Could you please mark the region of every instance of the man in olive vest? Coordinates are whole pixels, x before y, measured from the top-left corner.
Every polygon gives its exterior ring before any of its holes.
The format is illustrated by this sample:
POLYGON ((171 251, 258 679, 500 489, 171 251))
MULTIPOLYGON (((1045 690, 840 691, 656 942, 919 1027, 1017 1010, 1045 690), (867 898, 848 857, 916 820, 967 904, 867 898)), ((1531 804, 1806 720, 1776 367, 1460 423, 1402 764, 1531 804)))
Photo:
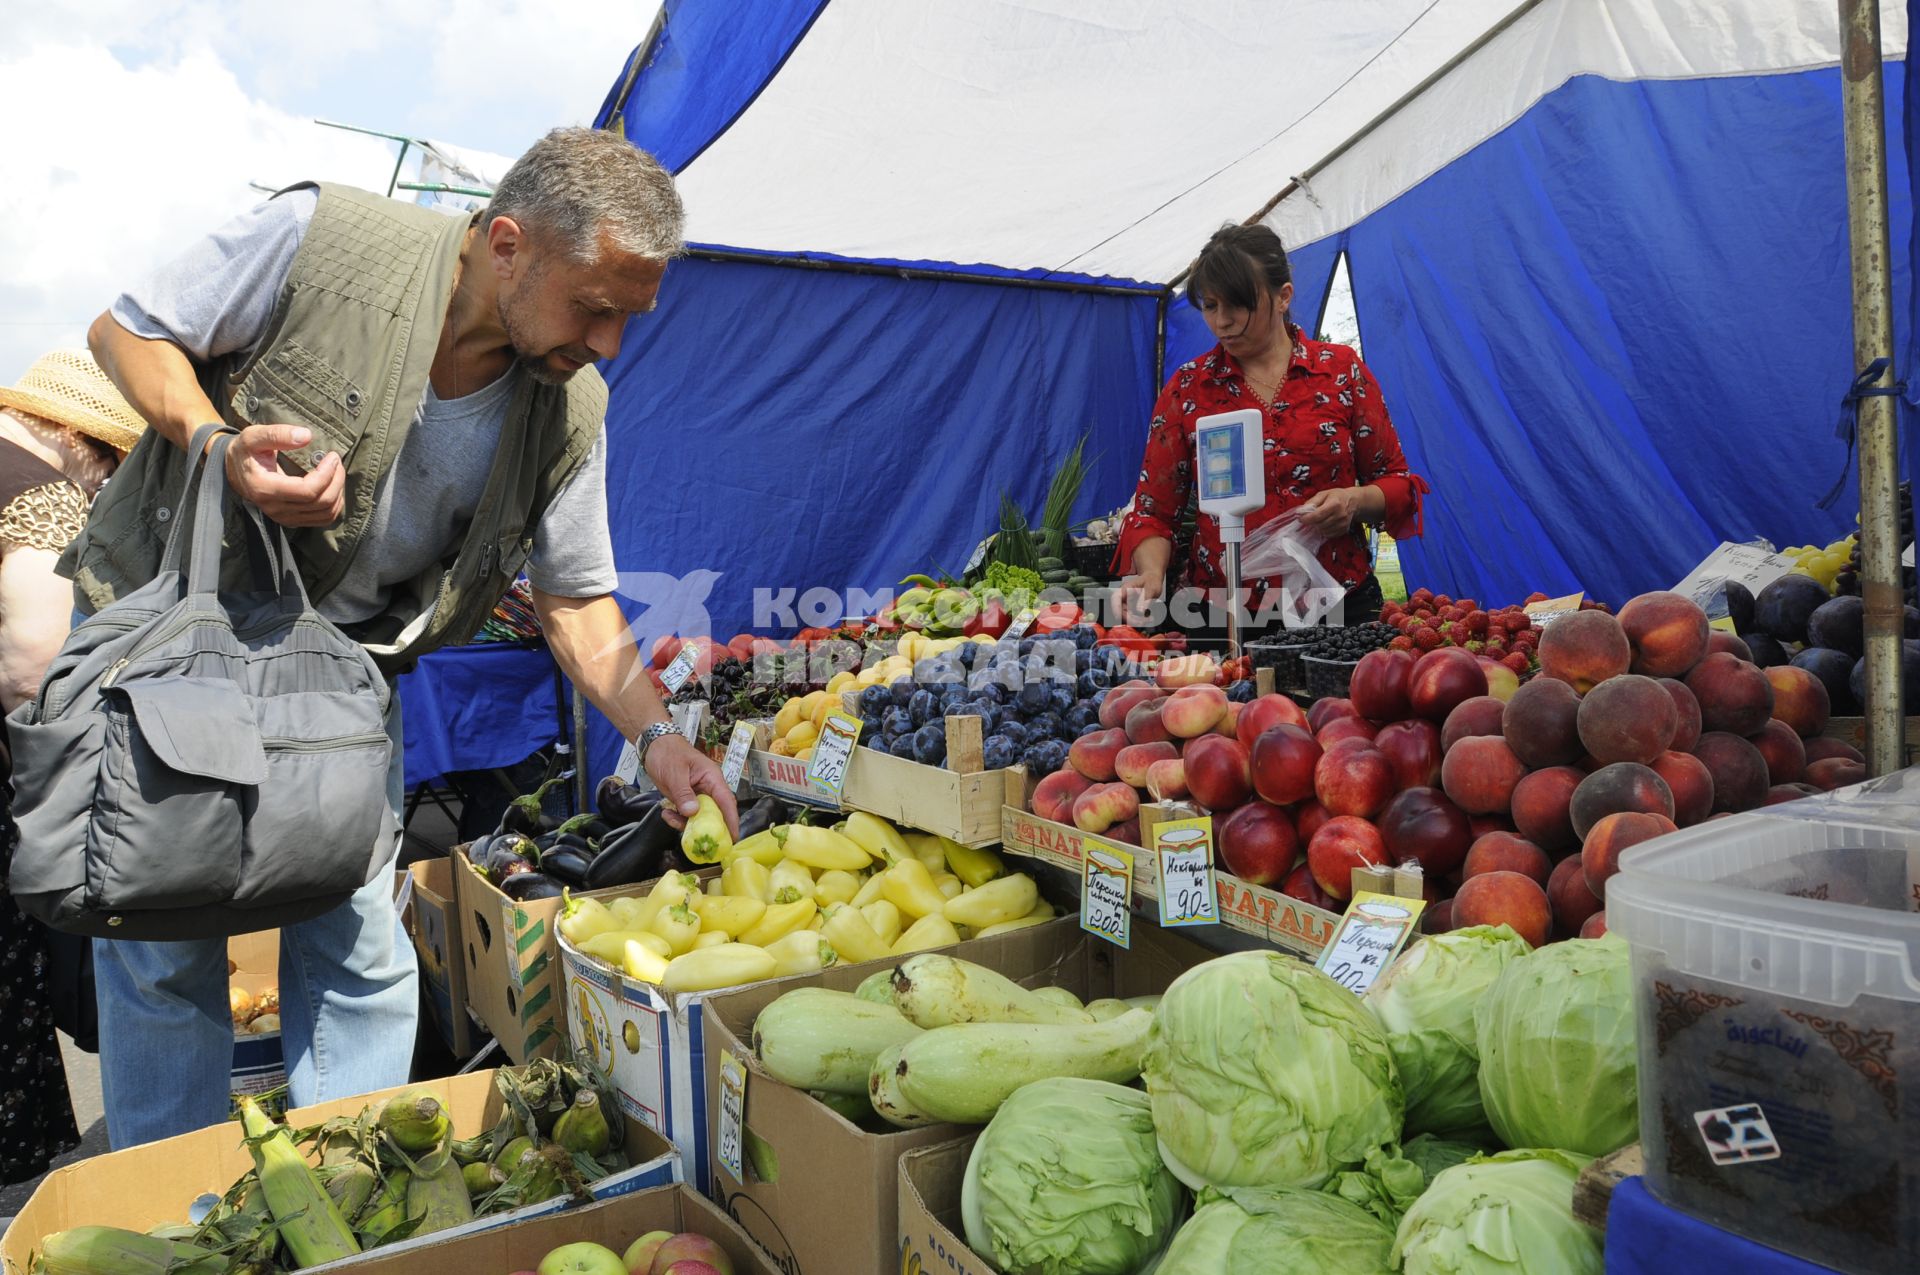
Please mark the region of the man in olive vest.
MULTIPOLYGON (((151 428, 96 504, 86 530, 62 561, 84 611, 103 607, 156 575, 194 427, 217 418, 241 429, 226 459, 230 488, 286 528, 316 609, 366 646, 391 675, 441 645, 470 637, 524 566, 552 653, 568 676, 642 751, 644 769, 683 817, 706 792, 733 818, 733 803, 716 766, 674 732, 637 659, 618 603, 604 488, 604 384, 590 363, 616 356, 629 317, 651 311, 668 262, 683 250, 683 211, 669 173, 618 136, 581 128, 553 131, 512 165, 484 214, 461 219, 339 186, 296 186, 228 224, 114 304, 89 332, 94 355, 151 428)), ((120 1148, 224 1120, 231 1049, 223 941, 178 943, 96 942, 103 1086, 111 1141, 120 1148)), ((282 931, 281 1018, 291 1096, 297 1106, 405 1083, 413 1052, 417 999, 413 955, 393 908, 390 874, 382 872, 338 911, 282 931)), ((389 795, 398 821, 403 769, 395 696, 389 795)), ((237 548, 223 565, 237 580, 248 564, 237 548)))

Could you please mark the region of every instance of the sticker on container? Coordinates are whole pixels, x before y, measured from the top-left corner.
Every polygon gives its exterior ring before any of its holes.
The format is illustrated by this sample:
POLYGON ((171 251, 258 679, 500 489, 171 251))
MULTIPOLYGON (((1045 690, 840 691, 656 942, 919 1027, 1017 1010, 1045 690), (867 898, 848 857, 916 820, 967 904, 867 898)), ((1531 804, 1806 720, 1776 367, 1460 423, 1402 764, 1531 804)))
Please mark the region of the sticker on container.
POLYGON ((682 646, 673 660, 661 674, 661 680, 669 694, 677 693, 693 674, 698 659, 699 651, 693 644, 687 644, 682 646))
POLYGON ((829 801, 836 806, 840 803, 848 766, 862 728, 862 720, 835 710, 827 715, 807 766, 807 782, 816 797, 829 801))
POLYGON ((1213 860, 1212 818, 1204 817, 1171 821, 1157 825, 1153 834, 1158 866, 1160 923, 1164 928, 1219 923, 1218 901, 1213 860))
POLYGON ((1719 1167, 1778 1159, 1783 1153, 1759 1103, 1749 1103, 1732 1107, 1696 1112, 1694 1118, 1714 1164, 1719 1167))
POLYGON ((723 766, 723 777, 728 789, 738 789, 744 776, 754 740, 755 730, 751 724, 745 721, 736 723, 731 734, 723 766))
POLYGON ((1016 640, 1023 638, 1036 619, 1037 611, 1033 608, 1024 608, 1013 619, 1006 630, 1004 636, 1009 639, 1016 640))
POLYGON ((1134 863, 1132 854, 1116 845, 1088 843, 1084 846, 1082 862, 1083 875, 1081 928, 1124 948, 1130 947, 1130 905, 1134 863))
POLYGON ((1356 893, 1336 932, 1316 963, 1321 971, 1357 995, 1364 995, 1375 980, 1387 969, 1414 931, 1425 901, 1369 892, 1356 893))
POLYGON ((746 1076, 744 1067, 729 1050, 722 1050, 720 1055, 719 1076, 721 1091, 721 1108, 718 1135, 718 1158, 723 1167, 738 1181, 745 1181, 743 1166, 743 1140, 746 1076))

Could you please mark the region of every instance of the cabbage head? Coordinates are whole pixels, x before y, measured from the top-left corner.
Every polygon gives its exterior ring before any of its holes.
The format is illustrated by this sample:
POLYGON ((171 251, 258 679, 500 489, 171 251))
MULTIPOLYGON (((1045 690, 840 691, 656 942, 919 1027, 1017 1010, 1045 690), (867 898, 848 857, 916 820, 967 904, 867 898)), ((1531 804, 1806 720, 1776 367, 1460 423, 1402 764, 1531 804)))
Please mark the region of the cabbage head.
POLYGON ((1603 1275, 1602 1237, 1573 1217, 1571 1210, 1574 1182, 1588 1158, 1557 1150, 1520 1150, 1486 1156, 1443 1171, 1401 1219, 1391 1254, 1394 1266, 1408 1275, 1603 1275))
POLYGON ((1402 1125, 1402 1093, 1384 1031, 1355 995, 1309 965, 1273 952, 1247 952, 1211 960, 1186 972, 1168 989, 1154 1018, 1142 1067, 1162 1157, 1177 1176, 1191 1187, 1320 1187, 1340 1168, 1360 1164, 1371 1150, 1398 1140, 1402 1125))
POLYGON ((1132 1275, 1149 1264, 1170 1238, 1185 1192, 1159 1159, 1147 1097, 1137 1090, 1086 1078, 1054 1078, 1020 1087, 1000 1108, 974 1145, 962 1193, 962 1215, 968 1244, 1006 1275, 1132 1275))
POLYGON ((1444 1170, 1466 1162, 1487 1152, 1488 1148, 1470 1143, 1439 1139, 1431 1135, 1422 1134, 1408 1139, 1402 1147, 1404 1157, 1419 1166, 1428 1184, 1444 1170))
POLYGON ((1597 940, 1568 940, 1535 951, 1510 963, 1478 1006, 1475 1019, 1481 1054, 1479 1080, 1482 1100, 1493 1129, 1509 1147, 1555 1147, 1594 1157, 1611 1153, 1639 1137, 1636 1026, 1627 943, 1610 934, 1597 940))
POLYGON ((1388 1275, 1393 1229, 1346 1201, 1323 1193, 1291 1189, 1268 1190, 1235 1190, 1201 1207, 1177 1233, 1154 1275, 1251 1275, 1255 1272, 1316 1271, 1346 1275, 1388 1275))
POLYGON ((1406 1096, 1406 1130, 1409 1135, 1430 1133, 1443 1137, 1485 1137, 1488 1126, 1478 1084, 1479 1050, 1473 1015, 1481 999, 1510 962, 1532 951, 1526 941, 1507 925, 1470 927, 1417 940, 1370 988, 1364 1000, 1385 1029, 1406 1096))

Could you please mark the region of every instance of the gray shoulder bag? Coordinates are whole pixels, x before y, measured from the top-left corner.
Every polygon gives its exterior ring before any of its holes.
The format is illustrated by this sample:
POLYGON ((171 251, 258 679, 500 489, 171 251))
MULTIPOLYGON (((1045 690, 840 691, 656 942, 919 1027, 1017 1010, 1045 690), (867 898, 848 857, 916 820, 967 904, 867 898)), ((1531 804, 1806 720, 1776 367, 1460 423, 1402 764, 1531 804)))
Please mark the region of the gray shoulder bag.
POLYGON ((231 427, 207 425, 195 432, 191 464, 157 577, 75 627, 46 674, 39 696, 8 715, 19 842, 7 883, 22 910, 57 930, 110 938, 170 940, 210 938, 274 928, 328 912, 373 877, 391 853, 392 817, 385 793, 391 745, 383 725, 391 691, 366 651, 312 609, 283 530, 246 503, 236 521, 251 562, 249 591, 222 595, 219 571, 227 509, 224 461, 231 427))

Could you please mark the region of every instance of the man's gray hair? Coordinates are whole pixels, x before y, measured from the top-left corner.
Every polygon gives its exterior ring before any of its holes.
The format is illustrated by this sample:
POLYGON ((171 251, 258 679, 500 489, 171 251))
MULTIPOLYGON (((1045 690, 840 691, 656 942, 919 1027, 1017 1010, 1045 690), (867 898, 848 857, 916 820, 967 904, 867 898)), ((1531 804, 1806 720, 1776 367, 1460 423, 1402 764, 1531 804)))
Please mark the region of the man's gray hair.
POLYGON ((554 129, 518 158, 499 182, 488 207, 486 221, 505 216, 533 232, 553 236, 574 261, 588 265, 599 259, 603 232, 619 252, 664 261, 684 252, 684 211, 672 177, 654 157, 613 132, 576 127, 554 129))

